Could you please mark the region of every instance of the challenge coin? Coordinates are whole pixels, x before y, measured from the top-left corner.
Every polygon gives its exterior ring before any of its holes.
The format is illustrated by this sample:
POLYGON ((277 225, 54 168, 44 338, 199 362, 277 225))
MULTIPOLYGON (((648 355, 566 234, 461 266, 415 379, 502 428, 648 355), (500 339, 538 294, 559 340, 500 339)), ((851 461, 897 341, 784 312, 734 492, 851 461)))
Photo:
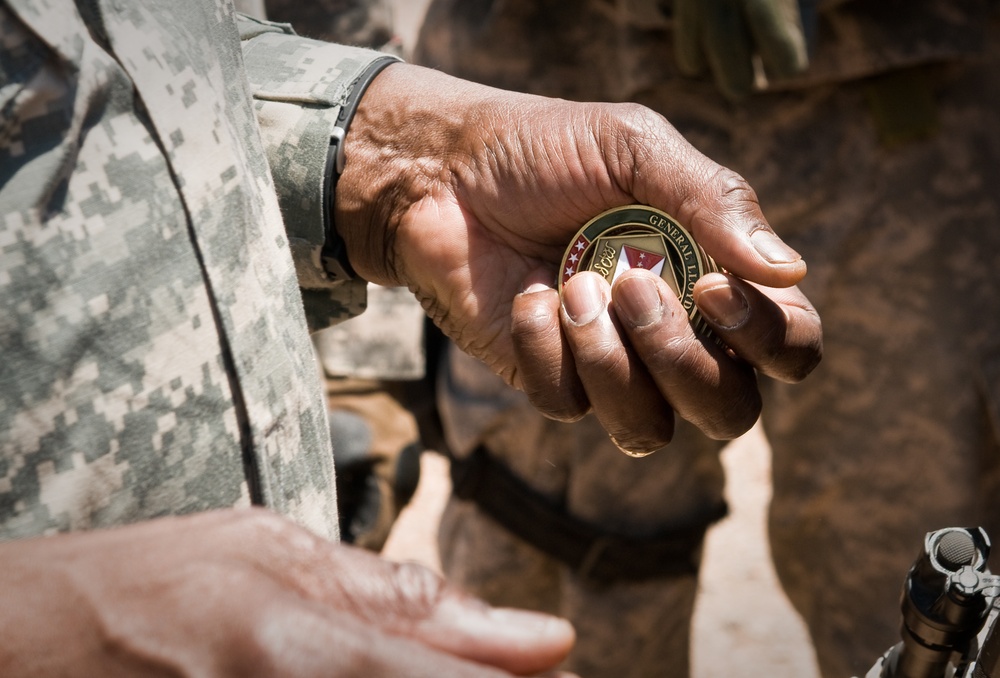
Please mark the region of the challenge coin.
POLYGON ((660 276, 675 292, 695 329, 706 336, 710 335, 710 330, 698 311, 692 294, 695 283, 702 275, 720 270, 686 229, 666 213, 646 205, 629 205, 608 210, 588 221, 579 231, 564 254, 558 282, 560 292, 568 279, 580 271, 595 271, 611 283, 626 270, 637 268, 649 270, 660 276))

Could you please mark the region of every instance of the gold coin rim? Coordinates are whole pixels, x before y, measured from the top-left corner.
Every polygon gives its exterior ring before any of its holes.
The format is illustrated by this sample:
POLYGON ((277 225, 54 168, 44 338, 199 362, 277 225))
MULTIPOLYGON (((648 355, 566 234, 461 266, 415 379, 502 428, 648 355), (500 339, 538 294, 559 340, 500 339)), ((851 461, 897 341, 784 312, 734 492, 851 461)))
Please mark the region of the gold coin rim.
POLYGON ((609 209, 592 218, 577 231, 563 255, 557 281, 557 288, 561 294, 565 281, 582 270, 594 270, 590 268, 578 268, 567 275, 569 261, 574 249, 582 238, 587 243, 580 255, 580 262, 584 260, 598 238, 611 229, 622 229, 634 227, 663 236, 667 246, 673 248, 673 254, 683 262, 688 261, 677 241, 689 244, 697 273, 692 277, 686 274, 678 298, 687 311, 692 324, 699 332, 708 332, 709 328, 700 314, 689 291, 697 280, 707 273, 720 270, 714 261, 701 247, 690 233, 675 219, 666 212, 647 205, 633 204, 609 209), (630 219, 629 213, 640 213, 646 216, 646 221, 630 219), (656 222, 651 221, 654 216, 659 218, 656 222))

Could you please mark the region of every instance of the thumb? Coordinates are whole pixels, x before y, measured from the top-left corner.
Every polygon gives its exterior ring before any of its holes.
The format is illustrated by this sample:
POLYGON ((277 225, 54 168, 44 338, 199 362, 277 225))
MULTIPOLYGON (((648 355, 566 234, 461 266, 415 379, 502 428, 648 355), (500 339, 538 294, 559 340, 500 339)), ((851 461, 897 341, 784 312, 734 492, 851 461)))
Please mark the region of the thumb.
POLYGON ((519 675, 533 674, 554 668, 567 656, 575 641, 575 632, 568 621, 536 612, 506 608, 493 608, 471 597, 456 593, 443 596, 436 603, 430 615, 415 626, 413 632, 416 638, 443 651, 483 664, 498 667, 519 675))
MULTIPOLYGON (((612 121, 606 127, 623 126, 616 138, 625 140, 632 163, 629 174, 618 173, 619 180, 636 200, 667 212, 689 231, 710 256, 722 267, 738 277, 770 287, 789 287, 798 283, 806 274, 806 265, 801 256, 776 235, 762 214, 756 194, 742 176, 712 161, 692 146, 661 116, 647 109, 634 109, 634 117, 612 121)), ((608 162, 612 171, 623 164, 608 162)))

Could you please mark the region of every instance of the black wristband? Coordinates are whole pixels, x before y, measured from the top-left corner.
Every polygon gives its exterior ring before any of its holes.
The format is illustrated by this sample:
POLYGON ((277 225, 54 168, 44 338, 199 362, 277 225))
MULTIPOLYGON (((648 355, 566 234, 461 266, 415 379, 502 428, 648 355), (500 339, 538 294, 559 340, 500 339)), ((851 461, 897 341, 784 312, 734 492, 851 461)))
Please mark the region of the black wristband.
POLYGON ((335 191, 339 177, 343 172, 346 162, 344 152, 345 138, 350 124, 356 112, 361 98, 368 87, 378 74, 391 64, 401 62, 397 57, 387 55, 378 58, 367 67, 352 85, 351 90, 341 108, 336 122, 331 134, 324 176, 324 215, 325 241, 321 255, 322 263, 324 268, 333 281, 352 280, 356 274, 348 259, 344 241, 337 231, 334 221, 335 191))

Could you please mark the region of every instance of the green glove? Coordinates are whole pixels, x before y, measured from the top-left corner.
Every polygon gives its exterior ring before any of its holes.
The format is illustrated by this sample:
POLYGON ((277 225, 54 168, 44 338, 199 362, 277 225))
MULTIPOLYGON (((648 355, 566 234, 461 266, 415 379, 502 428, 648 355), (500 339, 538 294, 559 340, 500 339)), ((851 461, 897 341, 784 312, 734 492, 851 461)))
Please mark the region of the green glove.
POLYGON ((749 94, 754 83, 753 55, 759 55, 768 78, 783 78, 802 72, 808 65, 806 44, 797 0, 674 0, 674 44, 679 71, 684 75, 695 76, 710 71, 719 90, 730 99, 737 100, 749 94))

